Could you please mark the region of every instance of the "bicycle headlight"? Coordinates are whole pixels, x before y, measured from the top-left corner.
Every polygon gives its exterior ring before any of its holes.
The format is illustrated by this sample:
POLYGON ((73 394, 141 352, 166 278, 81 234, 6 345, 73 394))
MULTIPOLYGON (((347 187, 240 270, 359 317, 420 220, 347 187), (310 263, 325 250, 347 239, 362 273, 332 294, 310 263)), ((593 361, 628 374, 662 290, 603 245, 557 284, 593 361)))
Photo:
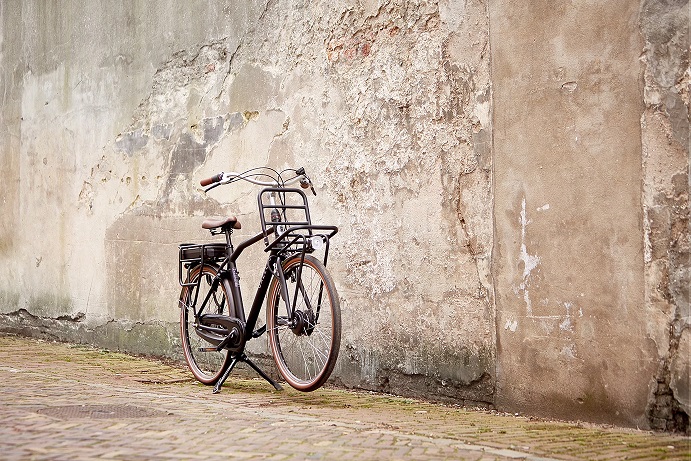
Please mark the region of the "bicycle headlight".
POLYGON ((312 236, 310 240, 311 247, 315 250, 319 250, 323 248, 324 246, 324 240, 322 236, 312 236))

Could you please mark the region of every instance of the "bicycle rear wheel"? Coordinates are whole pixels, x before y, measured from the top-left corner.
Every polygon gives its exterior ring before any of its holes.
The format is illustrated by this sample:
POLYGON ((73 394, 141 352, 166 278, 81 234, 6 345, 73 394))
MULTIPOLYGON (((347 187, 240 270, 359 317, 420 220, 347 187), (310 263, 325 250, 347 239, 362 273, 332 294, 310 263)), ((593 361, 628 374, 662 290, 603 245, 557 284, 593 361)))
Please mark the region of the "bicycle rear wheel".
POLYGON ((309 255, 305 255, 304 262, 299 255, 284 261, 282 265, 287 285, 290 303, 294 303, 295 317, 290 321, 280 294, 280 284, 277 278, 273 277, 269 290, 267 305, 267 331, 269 335, 269 344, 279 372, 288 384, 298 390, 306 392, 319 388, 329 377, 335 365, 338 355, 341 337, 341 320, 339 299, 333 282, 322 262, 309 255))
POLYGON ((216 283, 213 282, 217 274, 217 269, 213 266, 204 265, 195 267, 190 274, 190 282, 195 282, 201 277, 198 285, 182 287, 179 303, 180 311, 180 327, 182 344, 185 360, 196 379, 204 384, 213 384, 219 379, 231 359, 227 351, 209 351, 215 346, 202 338, 195 332, 195 321, 194 308, 195 296, 198 310, 209 292, 211 292, 204 313, 222 314, 229 315, 229 297, 224 284, 220 281, 216 283))

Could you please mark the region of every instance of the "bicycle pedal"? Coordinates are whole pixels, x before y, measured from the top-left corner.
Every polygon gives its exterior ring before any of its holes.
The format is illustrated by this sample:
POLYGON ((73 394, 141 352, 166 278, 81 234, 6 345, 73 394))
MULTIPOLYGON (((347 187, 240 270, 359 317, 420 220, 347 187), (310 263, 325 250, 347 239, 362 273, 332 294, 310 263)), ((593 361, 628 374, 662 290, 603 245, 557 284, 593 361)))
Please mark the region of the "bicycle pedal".
POLYGON ((213 347, 205 348, 201 348, 201 347, 197 350, 200 352, 217 352, 217 348, 213 347))

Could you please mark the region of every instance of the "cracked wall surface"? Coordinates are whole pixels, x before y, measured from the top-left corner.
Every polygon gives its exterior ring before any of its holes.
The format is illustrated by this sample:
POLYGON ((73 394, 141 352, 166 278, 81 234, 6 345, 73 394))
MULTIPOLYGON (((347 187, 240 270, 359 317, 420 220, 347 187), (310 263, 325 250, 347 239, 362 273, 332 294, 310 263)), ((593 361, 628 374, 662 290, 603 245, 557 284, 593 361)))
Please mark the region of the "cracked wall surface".
POLYGON ((655 376, 647 411, 652 427, 664 430, 682 430, 689 427, 689 416, 691 412, 691 387, 689 370, 691 357, 691 302, 688 289, 691 285, 689 214, 689 89, 691 74, 689 67, 689 1, 675 1, 664 3, 645 1, 641 7, 641 30, 645 43, 644 63, 645 109, 641 117, 643 148, 643 200, 645 243, 645 300, 649 336, 655 341, 660 360, 655 376))
MULTIPOLYGON (((492 404, 495 362, 493 292, 489 264, 492 247, 491 194, 491 99, 486 5, 481 1, 369 2, 358 3, 249 1, 216 3, 135 2, 98 11, 95 5, 75 3, 63 11, 39 1, 23 1, 18 12, 3 10, 3 22, 25 39, 17 50, 5 46, 20 80, 4 84, 15 96, 15 103, 2 106, 6 124, 18 137, 4 152, 15 167, 17 198, 10 201, 16 228, 2 227, 9 236, 6 259, 15 261, 2 275, 5 321, 14 330, 101 343, 131 351, 133 335, 96 335, 105 328, 151 329, 168 338, 177 321, 177 243, 206 239, 199 227, 202 217, 235 214, 243 224, 236 241, 259 230, 254 186, 236 185, 202 195, 197 181, 216 172, 267 165, 277 168, 305 166, 320 194, 312 203, 313 219, 341 227, 329 262, 341 294, 344 324, 341 358, 333 377, 342 385, 492 404), (30 229, 37 225, 41 228, 39 239, 30 229)), ((263 255, 259 248, 241 259, 242 291, 250 295, 260 271, 251 261, 263 255)), ((179 357, 176 341, 157 342, 156 352, 179 357)), ((265 344, 254 344, 253 353, 267 354, 265 344)))
MULTIPOLYGON (((197 182, 214 173, 267 165, 278 168, 305 166, 319 194, 310 201, 313 221, 340 226, 328 261, 341 297, 344 336, 333 380, 342 385, 529 413, 683 431, 689 414, 688 49, 688 1, 630 2, 614 5, 470 0, 244 1, 69 2, 58 6, 37 0, 0 2, 0 109, 2 177, 0 184, 0 330, 95 344, 103 347, 179 358, 177 244, 210 239, 199 227, 203 218, 236 215, 244 227, 234 235, 236 242, 259 231, 255 185, 233 184, 203 195, 197 182)), ((262 248, 252 248, 240 260, 242 292, 251 297, 259 281, 262 248)), ((268 365, 270 353, 263 341, 252 341, 250 352, 268 365)))

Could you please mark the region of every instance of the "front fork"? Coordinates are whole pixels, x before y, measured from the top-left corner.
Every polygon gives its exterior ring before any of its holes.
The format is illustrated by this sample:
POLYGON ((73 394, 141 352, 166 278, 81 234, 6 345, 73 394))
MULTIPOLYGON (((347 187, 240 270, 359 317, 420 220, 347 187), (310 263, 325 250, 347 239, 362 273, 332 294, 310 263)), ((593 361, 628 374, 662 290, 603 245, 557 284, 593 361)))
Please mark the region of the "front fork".
POLYGON ((274 276, 277 278, 279 285, 280 296, 284 303, 286 307, 286 311, 288 315, 288 321, 291 322, 294 317, 294 304, 291 305, 289 298, 289 294, 286 281, 285 274, 282 267, 282 262, 279 257, 274 262, 274 276))
MULTIPOLYGON (((291 303, 290 294, 287 285, 286 275, 282 267, 281 261, 277 258, 275 265, 275 275, 279 284, 281 298, 286 307, 287 317, 287 326, 291 328, 296 328, 296 325, 301 322, 297 317, 305 317, 301 314, 309 315, 306 317, 313 324, 312 327, 317 323, 321 301, 323 287, 320 287, 318 303, 316 310, 313 307, 302 283, 302 271, 303 265, 301 261, 294 273, 291 273, 290 278, 294 277, 295 285, 295 292, 291 303), (296 313, 296 308, 298 304, 298 296, 301 295, 305 304, 306 312, 296 313)), ((307 329, 310 333, 312 329, 307 329)))

